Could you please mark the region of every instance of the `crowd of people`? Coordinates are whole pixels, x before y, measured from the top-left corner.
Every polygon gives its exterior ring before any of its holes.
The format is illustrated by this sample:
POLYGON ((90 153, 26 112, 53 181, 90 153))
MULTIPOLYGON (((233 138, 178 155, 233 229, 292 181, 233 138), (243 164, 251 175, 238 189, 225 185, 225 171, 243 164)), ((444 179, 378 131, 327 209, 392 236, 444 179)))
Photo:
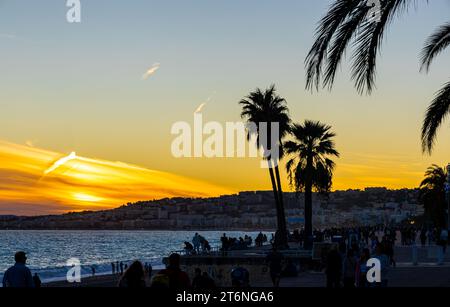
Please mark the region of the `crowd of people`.
MULTIPOLYGON (((448 232, 446 229, 429 228, 417 228, 413 226, 400 226, 392 227, 378 226, 376 227, 342 228, 327 229, 322 231, 314 231, 313 241, 317 242, 328 242, 335 243, 330 250, 324 257, 324 263, 326 267, 327 287, 366 287, 371 286, 386 287, 388 283, 389 274, 389 269, 396 266, 394 251, 396 243, 406 246, 416 246, 419 239, 422 245, 437 245, 439 248, 438 264, 443 264, 445 252, 449 241, 448 232), (370 267, 366 264, 370 258, 378 259, 381 265, 381 281, 373 284, 368 284, 366 276, 370 267)), ((301 242, 301 231, 299 237, 301 242)))
POLYGON ((224 233, 220 239, 221 243, 221 247, 220 250, 224 252, 234 250, 244 250, 249 248, 253 244, 253 240, 250 236, 246 235, 242 237, 237 238, 229 237, 224 233))
POLYGON ((448 231, 445 229, 440 229, 436 227, 416 227, 412 225, 404 226, 397 226, 389 227, 381 225, 377 226, 358 227, 340 228, 329 228, 321 230, 314 230, 312 238, 307 238, 303 229, 299 230, 294 230, 294 232, 289 234, 289 241, 298 243, 303 246, 309 239, 313 242, 324 242, 336 240, 341 240, 356 241, 371 245, 371 249, 374 249, 375 245, 380 242, 381 238, 385 236, 391 241, 406 246, 416 245, 419 241, 422 246, 431 245, 441 245, 449 242, 443 242, 442 237, 448 231))

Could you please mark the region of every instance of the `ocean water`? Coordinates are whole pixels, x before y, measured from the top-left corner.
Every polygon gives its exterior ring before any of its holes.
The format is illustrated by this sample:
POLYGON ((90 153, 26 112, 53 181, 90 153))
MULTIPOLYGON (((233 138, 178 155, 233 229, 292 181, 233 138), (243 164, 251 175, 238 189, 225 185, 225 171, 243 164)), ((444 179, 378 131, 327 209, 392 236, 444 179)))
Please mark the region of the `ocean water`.
MULTIPOLYGON (((196 231, 6 231, 0 230, 0 284, 7 268, 14 264, 14 255, 16 251, 22 250, 27 253, 27 264, 33 274, 37 272, 43 281, 64 280, 67 272, 66 261, 71 258, 78 258, 81 263, 83 276, 89 276, 91 272, 91 265, 95 266, 97 274, 111 274, 111 262, 121 261, 128 262, 135 260, 151 263, 154 268, 162 268, 162 258, 177 250, 182 250, 184 246, 184 241, 191 241, 196 231)), ((230 237, 237 237, 248 235, 254 239, 259 232, 214 231, 198 232, 210 242, 212 248, 220 246, 220 238, 224 232, 230 237)), ((269 238, 270 234, 266 233, 269 238)))

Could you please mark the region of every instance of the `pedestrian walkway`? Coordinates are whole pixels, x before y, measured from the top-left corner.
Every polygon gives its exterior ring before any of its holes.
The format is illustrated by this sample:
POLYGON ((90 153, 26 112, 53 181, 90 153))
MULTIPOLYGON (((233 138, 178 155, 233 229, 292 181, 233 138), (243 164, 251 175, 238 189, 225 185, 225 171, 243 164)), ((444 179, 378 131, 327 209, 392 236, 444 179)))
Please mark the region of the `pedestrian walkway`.
MULTIPOLYGON (((443 266, 432 265, 428 266, 408 266, 393 268, 390 269, 388 277, 388 287, 450 287, 450 263, 448 263, 443 266)), ((281 280, 280 287, 319 287, 321 288, 326 286, 326 277, 324 273, 320 272, 305 272, 294 278, 284 278, 281 280)), ((251 286, 258 287, 272 287, 271 283, 267 281, 255 281, 251 286)))

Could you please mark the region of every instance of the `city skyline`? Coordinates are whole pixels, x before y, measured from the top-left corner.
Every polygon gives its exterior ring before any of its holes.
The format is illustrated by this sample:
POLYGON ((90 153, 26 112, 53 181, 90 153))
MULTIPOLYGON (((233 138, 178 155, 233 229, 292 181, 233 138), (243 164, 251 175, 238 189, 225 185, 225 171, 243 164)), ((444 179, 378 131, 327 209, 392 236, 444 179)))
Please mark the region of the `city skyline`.
MULTIPOLYGON (((427 167, 434 163, 444 167, 450 160, 450 132, 446 124, 439 132, 437 145, 432 156, 421 154, 420 131, 423 115, 438 86, 446 79, 450 62, 448 57, 438 58, 429 76, 419 72, 418 56, 427 35, 446 19, 450 8, 448 1, 438 0, 428 5, 419 2, 420 9, 413 10, 392 24, 379 61, 377 89, 371 96, 359 96, 354 89, 347 70, 344 66, 334 91, 305 92, 304 59, 312 43, 315 27, 332 1, 197 1, 195 7, 187 1, 135 1, 132 6, 119 1, 82 1, 82 23, 67 24, 65 3, 46 0, 38 3, 5 0, 0 2, 0 42, 2 49, 0 84, 0 179, 0 212, 39 212, 56 208, 62 211, 116 207, 126 202, 181 195, 223 194, 249 190, 270 190, 270 182, 257 159, 176 159, 171 154, 171 126, 178 121, 192 122, 194 111, 201 109, 205 120, 223 122, 240 120, 239 100, 257 87, 265 88, 274 82, 280 95, 286 99, 294 123, 310 119, 330 124, 337 134, 336 143, 342 158, 336 160, 337 166, 333 186, 334 190, 380 186, 396 189, 418 187, 427 167), (36 185, 36 178, 58 160, 73 152, 98 167, 98 161, 117 161, 140 167, 143 175, 126 167, 118 171, 116 162, 103 169, 99 181, 70 187, 66 184, 36 185), (142 192, 146 180, 165 179, 180 176, 179 188, 162 184, 142 192), (134 175, 124 192, 113 185, 124 181, 110 182, 106 178, 116 175, 134 175), (41 152, 41 158, 28 160, 26 170, 20 157, 27 156, 32 151, 41 152), (149 170, 160 172, 156 178, 148 174, 149 170)), ((289 190, 283 164, 282 171, 284 189, 289 190)), ((70 171, 77 176, 90 173, 70 171)), ((64 175, 56 172, 57 181, 64 175)))

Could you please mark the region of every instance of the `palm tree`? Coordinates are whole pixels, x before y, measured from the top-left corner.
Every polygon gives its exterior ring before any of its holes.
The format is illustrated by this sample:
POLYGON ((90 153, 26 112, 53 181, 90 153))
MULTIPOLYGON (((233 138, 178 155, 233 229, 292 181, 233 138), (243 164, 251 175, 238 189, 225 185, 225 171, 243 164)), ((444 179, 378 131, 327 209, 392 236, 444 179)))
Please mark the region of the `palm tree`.
POLYGON ((423 204, 425 211, 425 215, 427 219, 433 221, 435 225, 439 228, 444 227, 446 222, 445 217, 445 186, 447 179, 447 173, 445 169, 440 167, 437 165, 431 165, 427 170, 424 178, 420 185, 419 200, 423 204))
POLYGON ((305 234, 308 239, 312 237, 312 192, 326 193, 331 190, 333 172, 335 164, 330 157, 339 157, 339 154, 335 147, 334 139, 335 133, 331 132, 331 126, 326 125, 319 122, 306 120, 303 124, 294 124, 291 129, 293 140, 285 142, 284 146, 285 154, 290 157, 286 165, 289 182, 296 192, 304 192, 305 210, 305 234))
MULTIPOLYGON (((417 3, 417 0, 380 0, 379 18, 373 18, 368 14, 371 10, 367 0, 336 0, 327 13, 321 20, 316 32, 316 39, 305 60, 307 74, 306 89, 319 89, 320 84, 331 90, 334 83, 336 74, 346 50, 354 46, 352 57, 352 79, 358 92, 371 94, 375 86, 377 56, 381 47, 387 26, 392 22, 395 17, 417 3)), ((427 111, 422 128, 422 148, 424 152, 431 153, 435 139, 437 130, 446 116, 450 111, 450 81, 438 92, 427 111)), ((450 24, 445 24, 429 37, 422 52, 422 69, 428 70, 434 58, 450 44, 450 24)))
POLYGON ((266 151, 271 149, 272 144, 271 137, 271 123, 278 123, 279 127, 279 136, 277 144, 274 146, 279 146, 279 157, 266 157, 270 177, 276 206, 277 216, 277 228, 276 245, 280 248, 287 248, 287 231, 282 189, 279 172, 278 163, 282 156, 283 149, 281 140, 288 134, 291 123, 288 110, 285 99, 277 95, 275 86, 273 85, 263 92, 259 88, 249 94, 246 98, 242 99, 239 103, 242 107, 241 117, 248 122, 256 125, 256 130, 248 130, 248 139, 252 136, 256 136, 258 146, 266 151), (261 140, 262 134, 259 128, 261 123, 267 123, 268 130, 266 140, 261 140))

